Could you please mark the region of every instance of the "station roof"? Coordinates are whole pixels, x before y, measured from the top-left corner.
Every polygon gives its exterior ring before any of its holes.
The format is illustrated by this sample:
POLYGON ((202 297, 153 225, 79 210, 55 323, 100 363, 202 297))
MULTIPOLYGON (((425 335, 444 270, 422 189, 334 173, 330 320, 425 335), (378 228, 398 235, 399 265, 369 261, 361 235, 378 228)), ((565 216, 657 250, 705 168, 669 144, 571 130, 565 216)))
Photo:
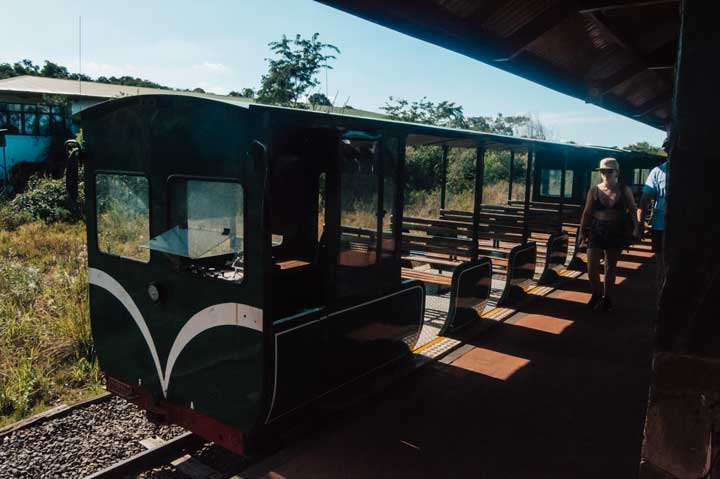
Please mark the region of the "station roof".
POLYGON ((674 68, 678 44, 680 20, 679 0, 317 0, 329 5, 374 22, 465 55, 558 91, 662 129, 670 117, 674 80, 674 68))

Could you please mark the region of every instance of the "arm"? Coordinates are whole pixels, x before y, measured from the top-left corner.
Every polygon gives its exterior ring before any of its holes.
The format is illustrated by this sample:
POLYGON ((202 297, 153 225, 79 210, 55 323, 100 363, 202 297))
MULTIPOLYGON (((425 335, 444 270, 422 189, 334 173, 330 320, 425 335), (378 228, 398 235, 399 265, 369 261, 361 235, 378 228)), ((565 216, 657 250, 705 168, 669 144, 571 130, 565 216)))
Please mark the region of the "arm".
POLYGON ((642 230, 641 229, 642 221, 636 213, 638 210, 632 191, 628 186, 624 186, 624 192, 629 211, 633 224, 633 236, 636 241, 640 241, 641 237, 642 230))
POLYGON ((592 213, 595 195, 593 194, 596 187, 592 186, 588 191, 586 198, 585 206, 581 217, 580 230, 578 237, 578 245, 575 246, 578 247, 585 241, 587 235, 587 231, 588 225, 592 216, 592 213))
POLYGON ((657 168, 654 168, 650 173, 643 188, 639 206, 637 210, 637 220, 640 225, 644 225, 645 220, 650 203, 657 197, 657 184, 656 178, 657 172, 657 168))
POLYGON ((656 198, 653 192, 643 191, 640 201, 639 207, 637 209, 637 216, 636 220, 642 225, 647 215, 647 213, 650 203, 656 198))

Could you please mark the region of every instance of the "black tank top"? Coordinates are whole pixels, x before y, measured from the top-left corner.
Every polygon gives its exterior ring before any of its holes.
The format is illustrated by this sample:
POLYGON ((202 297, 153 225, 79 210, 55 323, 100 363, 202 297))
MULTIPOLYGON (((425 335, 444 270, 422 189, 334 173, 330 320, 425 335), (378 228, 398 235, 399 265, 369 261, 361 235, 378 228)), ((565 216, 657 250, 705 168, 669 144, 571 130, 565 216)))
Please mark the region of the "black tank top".
POLYGON ((623 187, 620 183, 619 186, 619 190, 620 198, 614 203, 612 207, 609 207, 603 204, 599 197, 599 187, 595 186, 596 192, 595 210, 602 211, 608 210, 612 210, 623 211, 625 208, 624 202, 625 202, 623 187))

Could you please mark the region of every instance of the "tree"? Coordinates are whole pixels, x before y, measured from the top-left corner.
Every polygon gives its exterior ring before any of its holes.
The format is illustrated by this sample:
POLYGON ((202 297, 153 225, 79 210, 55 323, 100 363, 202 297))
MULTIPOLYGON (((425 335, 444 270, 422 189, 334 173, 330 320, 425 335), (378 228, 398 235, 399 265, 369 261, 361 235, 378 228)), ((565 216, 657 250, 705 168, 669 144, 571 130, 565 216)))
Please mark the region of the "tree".
POLYGON ((206 93, 205 90, 199 87, 197 87, 192 90, 193 93, 199 93, 204 94, 206 93))
POLYGON ((331 107, 332 105, 331 101, 322 93, 314 93, 308 97, 308 104, 315 106, 326 106, 331 107))
POLYGON ((27 59, 24 59, 19 62, 16 62, 13 66, 14 71, 16 76, 27 75, 34 76, 38 76, 39 74, 40 67, 33 64, 31 60, 27 59))
POLYGON ((230 91, 227 96, 237 97, 250 98, 254 98, 255 96, 255 91, 251 88, 247 88, 247 87, 242 89, 238 92, 239 91, 230 91))
MULTIPOLYGON (((506 135, 513 135, 525 132, 535 133, 537 126, 531 128, 527 126, 533 122, 532 118, 524 115, 506 116, 500 113, 495 117, 486 116, 466 117, 462 106, 449 101, 442 101, 436 104, 425 97, 418 101, 410 102, 406 100, 389 97, 389 101, 381 108, 393 119, 417 123, 422 123, 451 128, 460 128, 506 135)), ((521 135, 535 138, 537 136, 521 135)), ((543 125, 537 120, 538 125, 543 125)))
POLYGON ((318 40, 319 34, 315 33, 310 39, 304 39, 298 33, 292 41, 283 35, 280 41, 269 43, 270 48, 276 57, 272 59, 266 59, 269 63, 268 73, 263 75, 258 93, 258 100, 263 103, 297 106, 300 99, 308 90, 316 87, 319 83, 315 76, 321 68, 331 68, 329 61, 338 58, 334 55, 324 53, 329 50, 339 54, 340 50, 334 45, 322 43, 318 40))
POLYGON ((169 87, 161 85, 151 81, 138 78, 130 76, 114 77, 114 76, 111 77, 99 76, 96 81, 102 83, 118 85, 141 87, 163 89, 170 89, 169 87))
POLYGON ((69 77, 69 73, 66 67, 57 64, 49 61, 45 59, 44 65, 39 73, 40 76, 52 78, 66 79, 69 77))
POLYGON ((404 99, 398 99, 391 96, 388 101, 381 109, 385 111, 392 119, 403 121, 418 123, 423 123, 438 126, 458 128, 467 128, 467 123, 465 119, 462 106, 457 105, 453 102, 443 101, 436 104, 428 100, 424 97, 418 101, 409 102, 404 99))
POLYGON ((641 152, 656 155, 666 156, 666 154, 662 148, 653 146, 648 141, 642 141, 629 145, 623 148, 626 150, 637 152, 641 152))
POLYGON ((13 67, 8 63, 1 63, 0 66, 0 79, 4 79, 9 78, 16 76, 13 67))

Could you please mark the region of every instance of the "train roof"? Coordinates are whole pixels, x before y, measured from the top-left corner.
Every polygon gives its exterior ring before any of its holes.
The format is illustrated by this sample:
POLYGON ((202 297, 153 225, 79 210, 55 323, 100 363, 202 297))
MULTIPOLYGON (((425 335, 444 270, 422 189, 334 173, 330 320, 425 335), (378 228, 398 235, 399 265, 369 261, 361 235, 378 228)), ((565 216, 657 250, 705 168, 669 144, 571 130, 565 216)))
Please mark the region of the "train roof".
POLYGON ((365 123, 365 127, 376 127, 380 126, 393 127, 405 130, 410 134, 407 145, 443 145, 460 148, 470 148, 483 145, 487 148, 524 150, 534 147, 539 149, 552 150, 578 151, 593 155, 602 155, 624 157, 644 157, 660 160, 660 156, 647 153, 600 146, 565 143, 456 128, 452 128, 388 119, 382 119, 350 114, 301 109, 282 106, 259 104, 230 99, 186 96, 181 97, 161 94, 140 95, 109 100, 86 108, 73 115, 73 121, 80 122, 128 104, 149 98, 175 98, 185 100, 225 104, 250 111, 281 111, 291 115, 299 115, 311 117, 320 120, 331 120, 335 123, 342 125, 350 120, 365 123))

